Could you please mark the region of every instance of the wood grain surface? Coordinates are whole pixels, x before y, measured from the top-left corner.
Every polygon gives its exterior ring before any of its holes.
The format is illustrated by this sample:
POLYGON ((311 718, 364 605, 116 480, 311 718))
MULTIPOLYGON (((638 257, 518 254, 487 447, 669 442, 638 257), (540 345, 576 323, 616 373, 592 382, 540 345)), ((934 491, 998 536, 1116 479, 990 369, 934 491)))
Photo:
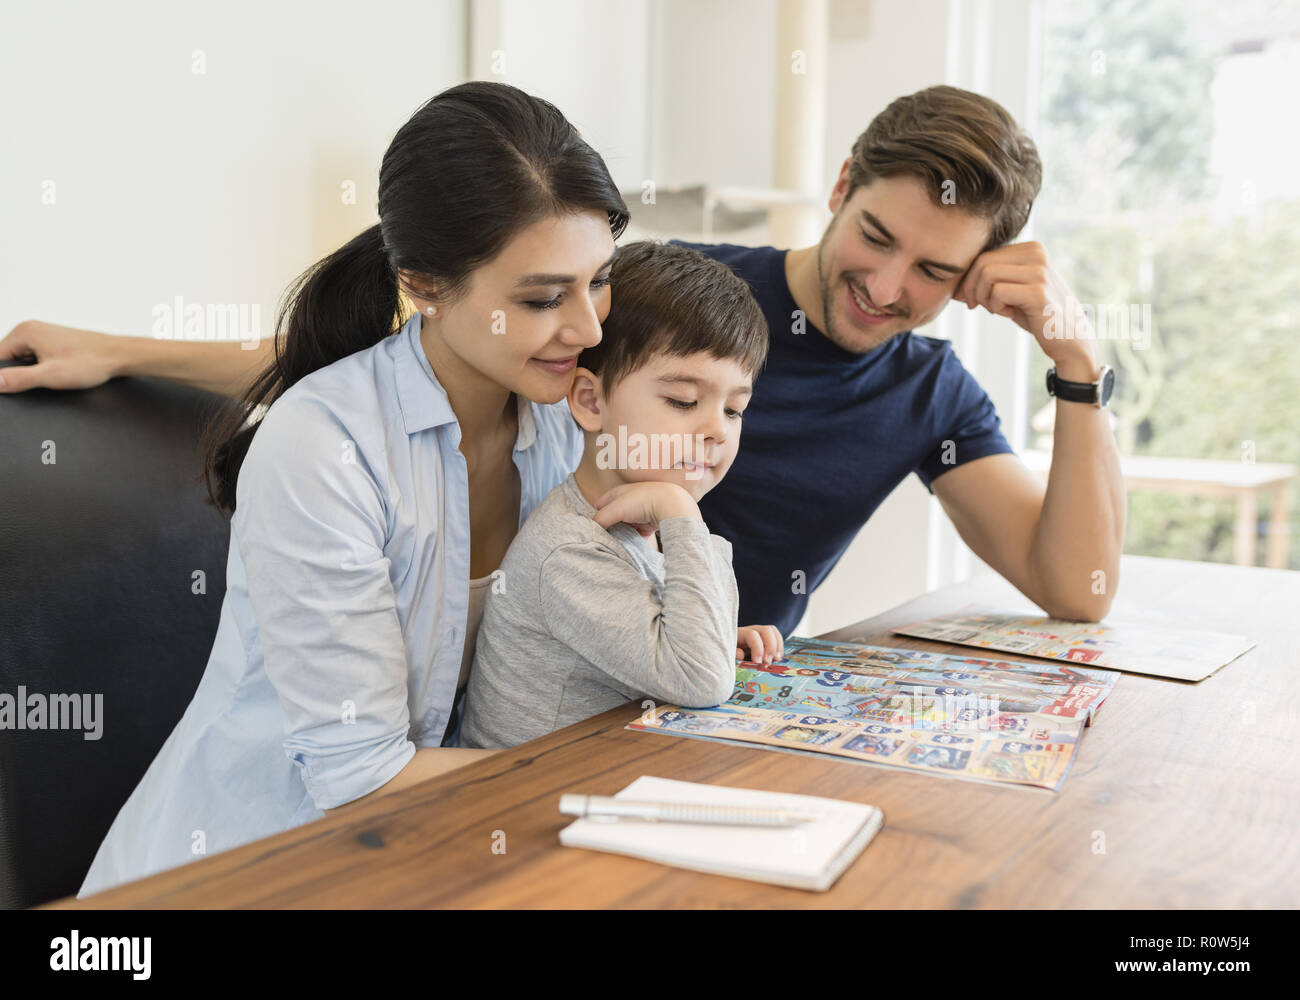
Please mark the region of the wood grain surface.
MULTIPOLYGON (((1300 573, 1126 556, 1113 617, 1248 634, 1259 646, 1197 685, 1125 674, 1099 712, 1060 791, 980 784, 858 763, 623 730, 641 709, 632 703, 493 757, 320 821, 87 898, 49 904, 57 908, 416 908, 806 908, 1293 907, 1300 898, 1300 573), (885 828, 829 892, 815 893, 684 871, 644 861, 559 845, 558 797, 567 791, 611 795, 642 775, 840 798, 876 804, 884 810, 885 828)), ((1013 611, 1034 609, 1002 579, 990 574, 933 593, 829 636, 960 654, 963 648, 892 636, 888 628, 978 603, 1013 611)), ((1016 660, 1024 658, 966 650, 964 654, 1016 660)))

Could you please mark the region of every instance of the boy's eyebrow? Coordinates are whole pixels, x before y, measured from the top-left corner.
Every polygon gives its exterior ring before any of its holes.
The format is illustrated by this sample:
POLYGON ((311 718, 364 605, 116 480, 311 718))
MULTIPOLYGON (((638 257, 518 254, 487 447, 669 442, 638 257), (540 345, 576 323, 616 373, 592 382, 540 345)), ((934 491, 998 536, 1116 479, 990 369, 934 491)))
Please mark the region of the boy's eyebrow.
MULTIPOLYGON (((525 287, 558 284, 570 284, 576 281, 576 276, 552 273, 535 273, 523 276, 516 283, 516 287, 525 287)), ((617 249, 610 256, 597 270, 599 271, 611 266, 617 253, 617 249)))
MULTIPOLYGON (((715 384, 710 380, 683 374, 671 374, 658 377, 657 381, 669 384, 687 383, 700 387, 712 388, 715 384)), ((739 385, 732 388, 729 395, 743 394, 752 395, 752 385, 739 385)))
MULTIPOLYGON (((876 229, 891 243, 897 243, 896 239, 876 217, 864 208, 861 212, 862 218, 876 229)), ((918 262, 935 269, 947 271, 954 274, 962 274, 967 268, 931 260, 925 260, 918 262)))

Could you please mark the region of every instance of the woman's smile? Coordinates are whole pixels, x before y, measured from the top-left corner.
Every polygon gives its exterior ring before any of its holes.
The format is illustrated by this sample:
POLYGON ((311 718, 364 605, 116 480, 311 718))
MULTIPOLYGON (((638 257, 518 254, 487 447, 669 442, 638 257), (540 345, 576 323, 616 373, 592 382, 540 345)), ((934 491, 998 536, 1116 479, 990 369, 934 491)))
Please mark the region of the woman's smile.
POLYGON ((530 360, 546 371, 556 375, 566 375, 572 372, 576 366, 578 355, 574 354, 565 358, 553 359, 531 358, 530 360))

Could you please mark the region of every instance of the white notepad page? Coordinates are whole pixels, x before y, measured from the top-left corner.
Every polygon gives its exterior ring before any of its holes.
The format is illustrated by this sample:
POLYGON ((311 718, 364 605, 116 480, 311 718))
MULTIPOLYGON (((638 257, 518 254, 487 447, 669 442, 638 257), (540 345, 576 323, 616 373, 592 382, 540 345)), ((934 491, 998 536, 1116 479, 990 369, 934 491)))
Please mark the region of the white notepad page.
POLYGON ((712 785, 642 776, 614 797, 650 801, 791 809, 817 816, 817 821, 789 827, 749 827, 622 820, 614 822, 581 818, 560 831, 561 844, 629 855, 682 868, 819 891, 829 888, 874 836, 884 818, 876 806, 819 797, 712 785))

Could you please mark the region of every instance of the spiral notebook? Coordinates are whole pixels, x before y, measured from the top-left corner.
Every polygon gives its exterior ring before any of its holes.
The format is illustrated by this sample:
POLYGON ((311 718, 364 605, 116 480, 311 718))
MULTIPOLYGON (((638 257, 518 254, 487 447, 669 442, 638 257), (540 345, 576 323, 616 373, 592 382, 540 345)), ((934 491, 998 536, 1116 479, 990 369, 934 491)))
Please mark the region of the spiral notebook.
POLYGON ((613 797, 639 800, 792 809, 817 816, 814 822, 776 828, 633 821, 611 822, 582 818, 561 830, 560 841, 566 846, 618 853, 691 870, 815 891, 827 891, 870 842, 883 823, 883 813, 876 806, 827 798, 720 786, 642 776, 613 797))

